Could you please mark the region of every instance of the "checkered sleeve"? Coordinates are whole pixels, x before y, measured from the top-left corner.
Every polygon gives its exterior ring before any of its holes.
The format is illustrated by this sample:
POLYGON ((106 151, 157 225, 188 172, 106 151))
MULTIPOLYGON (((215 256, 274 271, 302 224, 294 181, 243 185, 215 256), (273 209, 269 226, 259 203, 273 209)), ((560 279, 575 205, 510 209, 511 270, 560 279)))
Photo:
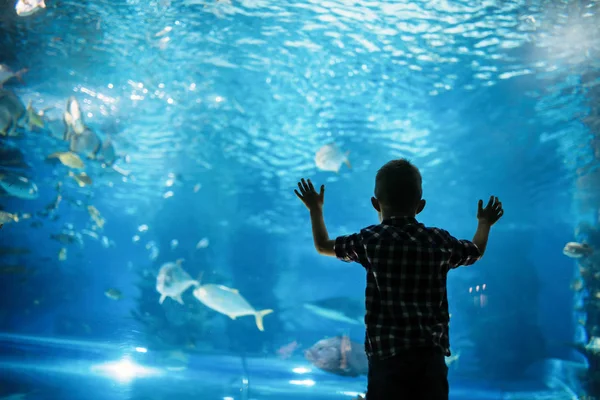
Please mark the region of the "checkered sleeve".
POLYGON ((361 233, 357 233, 338 237, 337 237, 334 245, 334 249, 336 257, 341 260, 347 262, 356 262, 365 265, 366 259, 367 261, 366 251, 361 233))
POLYGON ((481 258, 481 253, 479 249, 472 241, 466 240, 460 240, 452 236, 449 232, 440 229, 440 233, 444 236, 449 248, 450 252, 449 267, 450 269, 473 264, 481 258))

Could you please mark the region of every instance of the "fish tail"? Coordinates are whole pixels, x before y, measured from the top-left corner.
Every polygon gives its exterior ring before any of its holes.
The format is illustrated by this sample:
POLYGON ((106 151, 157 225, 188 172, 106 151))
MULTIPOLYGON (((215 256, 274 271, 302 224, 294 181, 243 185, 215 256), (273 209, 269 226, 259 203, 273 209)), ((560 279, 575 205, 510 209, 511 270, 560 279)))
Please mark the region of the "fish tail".
POLYGON ((271 309, 264 309, 266 310, 261 310, 256 312, 255 314, 256 324, 258 328, 260 331, 264 331, 263 318, 265 316, 273 312, 273 310, 271 309))
POLYGON ((18 215, 14 214, 12 218, 13 218, 14 222, 19 222, 19 219, 18 215))

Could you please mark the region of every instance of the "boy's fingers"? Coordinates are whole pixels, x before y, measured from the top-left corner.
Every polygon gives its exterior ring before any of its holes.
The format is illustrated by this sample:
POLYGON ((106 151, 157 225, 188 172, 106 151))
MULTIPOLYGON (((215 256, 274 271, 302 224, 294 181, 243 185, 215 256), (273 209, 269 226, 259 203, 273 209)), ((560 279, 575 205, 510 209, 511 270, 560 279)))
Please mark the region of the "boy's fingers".
POLYGON ((303 198, 301 194, 296 190, 294 190, 294 192, 299 199, 302 200, 303 200, 303 198))
POLYGON ((486 207, 486 208, 490 208, 492 205, 494 200, 494 196, 490 196, 489 202, 488 203, 486 207))
POLYGON ((315 192, 314 187, 311 181, 310 180, 309 178, 308 181, 308 186, 309 190, 310 190, 314 192, 314 190, 315 192))
POLYGON ((482 211, 483 202, 484 201, 480 199, 478 202, 478 211, 482 211))
POLYGON ((320 189, 320 196, 323 197, 324 195, 325 188, 323 184, 320 189))

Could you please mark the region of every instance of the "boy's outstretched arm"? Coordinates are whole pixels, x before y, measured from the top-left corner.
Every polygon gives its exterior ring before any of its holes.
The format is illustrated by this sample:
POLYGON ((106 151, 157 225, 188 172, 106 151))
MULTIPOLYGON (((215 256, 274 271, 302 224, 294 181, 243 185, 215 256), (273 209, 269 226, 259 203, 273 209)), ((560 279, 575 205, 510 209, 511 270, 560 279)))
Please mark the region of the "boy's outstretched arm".
POLYGON ((335 241, 330 239, 328 234, 323 215, 324 192, 325 190, 324 185, 321 186, 319 194, 317 193, 310 179, 307 180, 303 179, 298 184, 299 191, 297 190, 294 191, 297 196, 305 205, 309 209, 310 214, 314 244, 317 251, 321 254, 329 256, 335 256, 334 245, 335 241))
POLYGON ((483 206, 483 201, 479 199, 477 217, 479 222, 477 229, 472 241, 479 249, 482 256, 485 252, 491 226, 495 224, 503 215, 503 211, 502 204, 497 197, 491 196, 487 205, 484 209, 483 206))

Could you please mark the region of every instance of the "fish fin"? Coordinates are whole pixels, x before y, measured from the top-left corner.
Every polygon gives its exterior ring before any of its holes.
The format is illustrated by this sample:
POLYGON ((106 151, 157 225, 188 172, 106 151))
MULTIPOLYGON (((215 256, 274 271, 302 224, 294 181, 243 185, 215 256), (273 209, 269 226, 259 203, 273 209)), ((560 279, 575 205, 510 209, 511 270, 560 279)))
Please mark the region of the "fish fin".
POLYGON ((226 315, 233 320, 236 320, 237 316, 235 315, 226 315))
POLYGON ((185 260, 186 259, 180 258, 178 259, 177 259, 175 263, 179 266, 181 266, 185 260))
POLYGON ((352 166, 350 162, 348 157, 350 153, 350 151, 347 151, 345 154, 345 160, 344 162, 349 169, 352 169, 352 166))
POLYGON ((263 318, 265 316, 273 312, 273 310, 271 309, 264 309, 266 310, 261 310, 256 312, 255 314, 256 324, 258 328, 260 331, 264 331, 263 318))
POLYGON ((205 271, 200 271, 198 275, 198 277, 196 281, 194 281, 198 284, 195 286, 201 286, 201 282, 204 272, 205 271))
POLYGON ((13 217, 14 222, 19 222, 19 218, 18 215, 14 214, 13 217))
POLYGON ((195 287, 201 286, 199 280, 194 280, 192 281, 191 281, 193 286, 197 286, 195 287))
POLYGON ((238 289, 230 288, 229 289, 230 291, 236 294, 239 294, 239 290, 238 289))
POLYGON ((176 296, 173 296, 174 301, 175 300, 182 305, 184 305, 184 303, 181 297, 181 294, 180 294, 176 296))
POLYGON ((162 294, 159 300, 159 304, 162 304, 163 303, 167 296, 163 294, 162 294))
POLYGON ((29 70, 26 68, 24 68, 18 71, 14 74, 15 78, 19 80, 19 82, 23 83, 22 75, 26 73, 29 70))
POLYGON ((40 1, 39 5, 41 8, 46 8, 45 0, 41 0, 41 3, 40 1))

